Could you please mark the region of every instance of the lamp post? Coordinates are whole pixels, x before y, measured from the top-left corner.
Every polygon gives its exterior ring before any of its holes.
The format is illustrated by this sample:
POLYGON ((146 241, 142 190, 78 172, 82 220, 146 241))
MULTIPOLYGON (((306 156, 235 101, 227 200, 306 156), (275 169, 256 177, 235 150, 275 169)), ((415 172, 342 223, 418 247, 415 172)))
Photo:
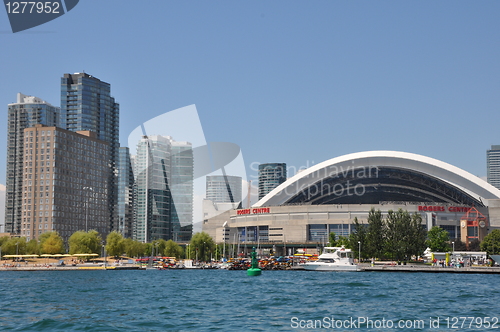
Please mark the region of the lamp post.
POLYGON ((203 253, 202 258, 206 263, 206 259, 205 258, 207 257, 206 252, 206 242, 203 242, 203 253))
POLYGON ((362 263, 361 262, 361 241, 358 241, 359 248, 358 253, 358 264, 362 263))
POLYGON ((108 268, 107 267, 107 262, 106 251, 104 243, 102 246, 103 250, 104 262, 104 269, 108 268))
POLYGON ((455 247, 455 243, 453 240, 452 245, 453 249, 452 250, 452 255, 454 255, 455 247))

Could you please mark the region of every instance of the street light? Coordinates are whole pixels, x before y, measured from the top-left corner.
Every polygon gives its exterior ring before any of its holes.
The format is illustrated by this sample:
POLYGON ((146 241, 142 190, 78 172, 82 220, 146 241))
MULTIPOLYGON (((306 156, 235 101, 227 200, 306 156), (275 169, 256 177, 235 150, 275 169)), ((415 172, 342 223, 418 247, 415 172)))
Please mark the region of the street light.
POLYGON ((455 242, 452 242, 453 250, 452 248, 452 253, 454 256, 455 246, 455 242))
POLYGON ((362 263, 361 262, 361 241, 358 241, 359 248, 358 253, 358 264, 362 263))

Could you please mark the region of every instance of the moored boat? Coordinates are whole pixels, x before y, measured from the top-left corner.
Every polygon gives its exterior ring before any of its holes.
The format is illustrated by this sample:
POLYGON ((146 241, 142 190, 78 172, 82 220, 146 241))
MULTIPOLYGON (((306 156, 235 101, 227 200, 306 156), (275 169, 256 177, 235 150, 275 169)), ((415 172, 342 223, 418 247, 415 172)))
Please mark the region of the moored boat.
POLYGON ((304 263, 302 266, 305 270, 316 271, 351 271, 355 272, 361 270, 358 265, 354 265, 353 254, 352 249, 347 249, 343 246, 341 247, 325 247, 323 252, 318 258, 318 260, 304 263))

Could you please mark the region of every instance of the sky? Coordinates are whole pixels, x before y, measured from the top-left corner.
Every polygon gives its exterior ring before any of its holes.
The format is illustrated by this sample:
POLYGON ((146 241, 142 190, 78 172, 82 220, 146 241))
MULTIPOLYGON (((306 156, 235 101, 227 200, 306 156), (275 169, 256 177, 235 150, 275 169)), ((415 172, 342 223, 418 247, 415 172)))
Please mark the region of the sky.
POLYGON ((481 177, 486 176, 486 151, 492 144, 500 144, 498 125, 500 121, 500 1, 294 1, 181 1, 82 0, 70 12, 52 21, 23 32, 12 33, 5 10, 0 10, 1 73, 0 78, 0 103, 4 120, 0 130, 0 184, 5 184, 7 104, 15 102, 17 92, 39 97, 56 106, 60 106, 60 79, 64 73, 85 72, 111 84, 111 93, 120 105, 120 139, 123 146, 128 145, 128 136, 136 127, 166 112, 195 104, 206 142, 230 142, 240 146, 248 180, 255 180, 258 163, 286 162, 292 175, 297 168, 307 167, 344 154, 373 150, 392 150, 416 153, 441 160, 481 177))

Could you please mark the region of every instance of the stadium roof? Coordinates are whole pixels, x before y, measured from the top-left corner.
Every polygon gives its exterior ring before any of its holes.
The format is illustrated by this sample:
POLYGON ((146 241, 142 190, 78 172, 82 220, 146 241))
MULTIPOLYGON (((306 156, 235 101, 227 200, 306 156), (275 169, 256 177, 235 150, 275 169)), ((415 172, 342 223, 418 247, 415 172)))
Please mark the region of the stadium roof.
POLYGON ((378 204, 389 201, 456 204, 472 206, 486 206, 488 199, 500 199, 500 191, 485 181, 459 168, 435 159, 411 153, 392 151, 369 151, 350 154, 334 158, 313 166, 293 176, 273 190, 254 205, 255 207, 306 204, 378 204))

